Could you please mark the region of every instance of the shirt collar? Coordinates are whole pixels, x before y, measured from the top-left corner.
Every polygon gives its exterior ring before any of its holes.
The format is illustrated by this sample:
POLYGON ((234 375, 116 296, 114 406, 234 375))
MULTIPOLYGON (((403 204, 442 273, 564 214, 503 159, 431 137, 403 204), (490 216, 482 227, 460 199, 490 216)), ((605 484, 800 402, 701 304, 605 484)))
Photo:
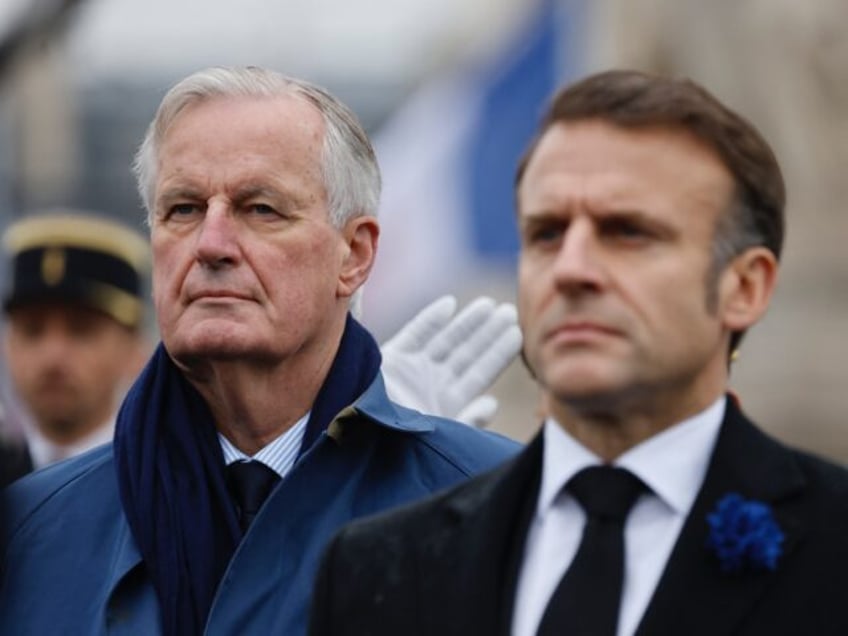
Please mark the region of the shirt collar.
POLYGON ((35 469, 39 469, 58 461, 77 455, 112 441, 114 432, 114 420, 110 420, 82 438, 70 444, 64 445, 56 444, 43 435, 39 429, 33 424, 27 424, 24 428, 24 432, 27 442, 28 449, 35 469))
MULTIPOLYGON (((661 500, 678 514, 687 514, 703 482, 726 408, 726 401, 723 395, 705 410, 655 435, 627 451, 614 461, 613 465, 626 468, 639 477, 661 500)), ((600 458, 578 442, 551 418, 547 418, 544 427, 544 457, 537 513, 543 515, 553 504, 558 494, 573 476, 585 467, 603 463, 600 458)))
POLYGON ((310 410, 291 427, 252 456, 247 455, 230 442, 224 435, 218 432, 218 439, 223 453, 225 464, 229 465, 238 461, 258 461, 275 471, 280 477, 284 477, 290 471, 294 464, 303 439, 311 412, 310 410))

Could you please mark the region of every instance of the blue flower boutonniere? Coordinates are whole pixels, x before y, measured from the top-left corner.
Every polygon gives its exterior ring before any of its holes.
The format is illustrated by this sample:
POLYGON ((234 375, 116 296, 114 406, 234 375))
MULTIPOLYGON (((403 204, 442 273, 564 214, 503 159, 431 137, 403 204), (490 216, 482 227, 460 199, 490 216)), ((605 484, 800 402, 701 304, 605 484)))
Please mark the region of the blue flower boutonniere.
POLYGON ((722 571, 729 573, 736 573, 745 570, 775 570, 783 548, 784 535, 774 518, 770 507, 764 503, 753 500, 746 500, 737 493, 731 493, 721 499, 712 513, 708 515, 707 520, 710 530, 707 545, 718 557, 722 571))

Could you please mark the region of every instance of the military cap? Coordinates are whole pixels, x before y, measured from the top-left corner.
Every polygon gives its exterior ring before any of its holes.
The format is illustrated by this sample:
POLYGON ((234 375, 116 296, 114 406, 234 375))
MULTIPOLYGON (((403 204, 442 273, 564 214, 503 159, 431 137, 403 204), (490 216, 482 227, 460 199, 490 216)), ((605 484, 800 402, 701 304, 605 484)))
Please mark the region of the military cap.
POLYGON ((75 303, 101 311, 127 327, 139 327, 143 316, 143 279, 149 267, 149 244, 141 235, 114 221, 84 213, 66 212, 31 216, 13 224, 4 232, 3 241, 12 273, 4 299, 4 308, 7 312, 17 306, 52 301, 75 303))

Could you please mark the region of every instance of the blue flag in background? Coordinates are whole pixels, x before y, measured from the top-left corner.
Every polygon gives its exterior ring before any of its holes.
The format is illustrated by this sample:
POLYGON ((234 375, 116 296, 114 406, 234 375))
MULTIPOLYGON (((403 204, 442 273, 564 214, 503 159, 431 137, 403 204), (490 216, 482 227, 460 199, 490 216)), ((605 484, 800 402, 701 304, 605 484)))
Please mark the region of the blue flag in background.
POLYGON ((539 116, 562 76, 560 20, 553 0, 545 0, 534 20, 508 44, 508 48, 477 75, 478 89, 482 96, 479 106, 479 112, 469 139, 469 160, 468 207, 471 213, 473 246, 477 253, 485 257, 513 261, 518 245, 515 228, 513 179, 517 162, 535 132, 539 116))
POLYGON ((514 212, 513 178, 517 161, 530 141, 547 102, 556 87, 574 73, 573 39, 569 34, 579 22, 579 0, 540 0, 490 58, 473 67, 455 69, 424 84, 375 135, 375 144, 385 180, 380 212, 382 233, 377 263, 364 295, 365 321, 380 336, 387 335, 427 302, 442 294, 477 295, 492 276, 514 280, 514 267, 518 244, 514 212))

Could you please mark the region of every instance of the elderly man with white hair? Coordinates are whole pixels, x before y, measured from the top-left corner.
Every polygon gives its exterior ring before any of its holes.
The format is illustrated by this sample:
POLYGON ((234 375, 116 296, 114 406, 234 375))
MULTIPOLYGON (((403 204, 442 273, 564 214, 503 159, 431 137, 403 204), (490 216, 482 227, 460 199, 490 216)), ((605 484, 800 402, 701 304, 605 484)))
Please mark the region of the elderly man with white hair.
MULTIPOLYGON (((367 279, 376 253, 379 225, 374 215, 381 179, 369 140, 351 112, 321 88, 262 69, 207 69, 184 79, 166 95, 138 153, 135 168, 151 228, 153 297, 162 341, 119 408, 114 444, 16 483, 5 494, 7 521, 0 588, 0 633, 49 633, 56 630, 81 634, 299 634, 303 631, 317 560, 329 537, 346 521, 418 499, 498 464, 516 452, 518 444, 494 434, 405 408, 389 400, 380 372, 380 348, 349 312, 351 299, 367 279)), ((426 329, 395 342, 393 347, 442 359, 451 352, 428 347, 426 329)))

